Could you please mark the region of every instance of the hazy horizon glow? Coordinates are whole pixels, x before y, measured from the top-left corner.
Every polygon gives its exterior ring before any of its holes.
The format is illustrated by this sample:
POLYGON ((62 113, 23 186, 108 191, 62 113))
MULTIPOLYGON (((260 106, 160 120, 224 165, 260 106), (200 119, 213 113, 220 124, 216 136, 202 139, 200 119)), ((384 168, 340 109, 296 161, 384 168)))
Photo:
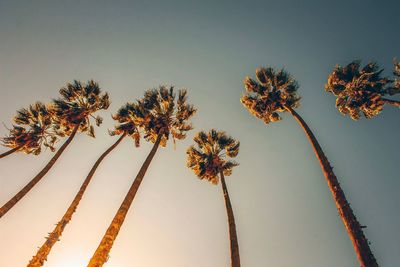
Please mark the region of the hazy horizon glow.
MULTIPOLYGON (((336 64, 344 65, 355 59, 375 60, 391 74, 393 57, 400 57, 399 15, 400 4, 396 1, 251 1, 133 1, 16 1, 2 0, 0 4, 0 104, 1 122, 9 127, 16 110, 38 101, 47 102, 57 97, 59 88, 74 79, 84 81, 95 79, 103 90, 110 93, 111 105, 107 111, 98 114, 104 117, 104 124, 96 130, 96 139, 79 134, 45 178, 0 221, 0 267, 25 266, 67 208, 96 159, 117 139, 106 132, 114 123, 111 117, 124 103, 140 98, 145 90, 165 83, 188 89, 189 102, 199 109, 193 120, 194 129, 184 141, 178 141, 175 149, 171 141, 166 148, 159 149, 145 177, 111 252, 107 267, 137 266, 212 267, 229 266, 229 242, 225 208, 221 188, 199 180, 186 166, 186 150, 196 132, 213 128, 225 131, 242 143, 237 160, 240 164, 226 180, 235 213, 242 264, 247 267, 273 266, 286 267, 357 267, 358 263, 310 144, 295 120, 288 114, 283 114, 283 121, 267 125, 250 115, 240 102, 245 75, 253 76, 258 66, 285 67, 300 84, 301 106, 298 110, 314 132, 327 155, 360 222, 367 226, 365 233, 381 266, 397 266, 400 247, 400 212, 398 153, 399 149, 400 110, 388 105, 377 118, 355 122, 335 110, 335 98, 323 90, 327 76, 336 64)), ((135 148, 133 140, 127 138, 100 165, 69 225, 49 256, 45 267, 86 266, 152 145, 143 141, 141 148, 135 148)), ((0 160, 0 204, 4 203, 26 184, 46 163, 52 155, 48 150, 37 156, 16 154, 0 160)), ((0 136, 6 135, 6 127, 0 127, 0 136)))

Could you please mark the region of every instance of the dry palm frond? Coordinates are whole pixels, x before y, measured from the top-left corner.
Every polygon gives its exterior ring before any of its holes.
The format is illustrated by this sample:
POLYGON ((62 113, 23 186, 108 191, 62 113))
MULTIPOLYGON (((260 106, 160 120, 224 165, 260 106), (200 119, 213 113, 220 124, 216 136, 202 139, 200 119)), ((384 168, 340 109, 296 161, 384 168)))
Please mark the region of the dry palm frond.
POLYGON ((191 105, 187 103, 187 90, 179 90, 177 100, 173 86, 161 86, 157 89, 147 90, 142 99, 138 101, 138 105, 141 107, 136 114, 138 120, 141 120, 141 128, 143 128, 145 139, 154 143, 156 140, 158 135, 161 135, 161 145, 165 147, 170 135, 174 141, 184 139, 186 136, 186 132, 193 128, 189 121, 192 116, 196 113, 196 109, 191 105))
POLYGON ((240 143, 231 137, 226 135, 226 133, 212 129, 207 133, 200 131, 194 138, 196 145, 190 147, 187 151, 187 167, 191 168, 200 179, 205 179, 214 184, 218 184, 218 176, 220 172, 227 176, 231 175, 233 167, 238 166, 238 163, 229 159, 237 156, 238 155, 240 143))
MULTIPOLYGON (((348 115, 354 120, 360 119, 362 113, 367 118, 371 118, 379 114, 385 105, 384 96, 396 94, 400 92, 400 88, 397 80, 393 80, 382 75, 383 69, 380 69, 377 63, 371 62, 361 68, 360 61, 354 61, 343 67, 338 65, 334 68, 333 72, 329 75, 325 90, 331 93, 337 97, 336 102, 336 106, 343 115, 348 115)), ((399 66, 396 61, 394 75, 399 74, 399 66)))
POLYGON ((140 132, 140 127, 143 127, 144 121, 142 120, 144 112, 143 107, 138 104, 131 103, 127 103, 122 107, 118 110, 116 114, 111 117, 119 123, 109 132, 111 136, 124 134, 129 136, 133 138, 135 142, 135 146, 139 148, 141 135, 140 132))
POLYGON ((41 153, 43 147, 49 148, 52 151, 56 150, 54 146, 57 140, 58 140, 54 130, 53 116, 48 107, 44 103, 38 102, 26 108, 23 108, 17 111, 17 113, 13 119, 15 123, 9 131, 8 135, 0 140, 5 147, 13 148, 22 147, 18 150, 27 154, 31 154, 37 155, 41 153))
POLYGON ((285 112, 286 110, 285 106, 293 108, 297 108, 300 104, 300 98, 297 93, 298 85, 296 81, 283 69, 277 70, 269 67, 267 68, 260 68, 256 70, 256 75, 257 81, 247 76, 244 81, 246 92, 241 99, 242 104, 249 110, 249 112, 258 118, 262 119, 266 124, 281 120, 279 112, 285 112))
POLYGON ((102 119, 100 116, 94 117, 93 114, 98 111, 103 109, 105 110, 109 107, 110 103, 109 97, 107 93, 102 93, 102 92, 98 84, 92 80, 88 81, 85 85, 76 80, 71 83, 69 83, 64 87, 60 89, 61 98, 53 100, 52 107, 52 111, 54 115, 55 124, 57 132, 60 136, 70 135, 75 125, 79 124, 79 132, 85 132, 89 135, 94 137, 94 129, 91 124, 90 119, 91 118, 95 119, 95 123, 98 127, 102 123, 102 119))

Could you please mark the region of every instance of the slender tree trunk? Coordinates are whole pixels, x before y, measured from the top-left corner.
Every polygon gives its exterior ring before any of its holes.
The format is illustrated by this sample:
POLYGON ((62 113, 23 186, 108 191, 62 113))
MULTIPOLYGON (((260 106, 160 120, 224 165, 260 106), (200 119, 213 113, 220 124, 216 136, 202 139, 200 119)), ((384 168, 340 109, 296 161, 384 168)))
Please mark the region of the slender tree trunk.
POLYGON ((228 220, 229 230, 230 241, 231 261, 231 267, 240 267, 240 260, 239 251, 238 240, 237 236, 235 220, 233 211, 228 191, 225 181, 225 179, 222 170, 220 173, 221 182, 226 208, 228 220))
POLYGON ((392 99, 380 98, 385 102, 383 103, 391 105, 397 107, 399 107, 400 109, 400 101, 390 100, 392 99))
POLYGON ((22 189, 12 198, 5 204, 0 208, 0 219, 4 215, 21 199, 42 179, 55 163, 60 156, 73 139, 79 127, 78 123, 73 130, 71 134, 65 142, 56 153, 43 169, 22 189))
POLYGON ((67 224, 71 221, 73 214, 76 210, 82 197, 94 174, 96 170, 105 157, 116 148, 126 135, 127 134, 123 134, 119 139, 100 156, 93 166, 88 175, 84 181, 75 197, 66 212, 61 219, 57 224, 55 228, 49 235, 45 243, 41 247, 36 254, 32 259, 27 266, 30 267, 35 267, 42 266, 47 259, 47 257, 51 250, 54 244, 58 241, 62 234, 67 224))
POLYGON ((363 232, 362 228, 349 204, 328 160, 314 135, 308 126, 298 113, 289 107, 285 107, 293 116, 298 122, 303 129, 312 145, 315 153, 319 161, 321 168, 326 179, 330 190, 334 199, 337 208, 350 238, 352 242, 361 267, 377 267, 379 266, 369 246, 368 241, 363 232))
POLYGON ((9 155, 19 150, 25 146, 25 144, 23 144, 19 146, 9 150, 1 154, 0 155, 0 159, 9 155))
POLYGON ((159 146, 161 139, 161 135, 159 135, 150 152, 142 166, 117 212, 108 228, 99 245, 92 257, 87 267, 101 267, 107 261, 109 253, 117 236, 137 192, 147 170, 159 146))

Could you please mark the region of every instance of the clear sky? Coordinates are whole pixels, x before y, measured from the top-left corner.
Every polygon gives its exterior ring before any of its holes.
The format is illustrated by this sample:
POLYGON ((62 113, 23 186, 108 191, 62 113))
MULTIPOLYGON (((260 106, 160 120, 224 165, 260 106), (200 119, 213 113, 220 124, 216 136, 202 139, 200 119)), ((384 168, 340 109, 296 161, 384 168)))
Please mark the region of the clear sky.
MULTIPOLYGON (((286 113, 282 122, 266 125, 249 114, 239 102, 243 89, 243 79, 261 65, 284 67, 299 81, 302 104, 298 111, 310 125, 324 149, 360 222, 368 226, 365 231, 380 265, 390 267, 399 266, 400 240, 399 152, 400 110, 388 106, 376 119, 356 122, 342 115, 335 109, 333 96, 326 93, 323 88, 329 73, 336 63, 344 65, 354 59, 377 60, 390 74, 394 57, 400 57, 400 4, 396 1, 182 1, 0 1, 0 121, 9 126, 15 111, 38 100, 46 102, 58 96, 58 91, 67 81, 95 79, 105 91, 110 93, 112 104, 108 110, 101 113, 105 119, 95 139, 82 135, 77 136, 47 176, 0 221, 0 267, 25 266, 65 211, 97 157, 117 139, 106 134, 113 124, 110 115, 126 102, 141 97, 144 90, 162 84, 171 84, 188 89, 189 101, 199 109, 193 121, 195 128, 184 141, 157 152, 111 252, 107 267, 136 267, 220 267, 229 265, 229 243, 225 209, 221 188, 199 180, 186 166, 186 149, 197 131, 214 127, 226 131, 242 142, 238 158, 240 164, 227 179, 236 218, 242 263, 243 267, 357 267, 358 263, 315 156, 303 132, 294 119, 286 113)), ((139 150, 127 138, 100 166, 77 211, 50 255, 46 267, 85 266, 95 249, 151 147, 144 142, 139 150)), ((42 168, 53 154, 47 151, 38 156, 16 154, 0 160, 0 203, 4 203, 18 191, 42 168)), ((1 125, 0 134, 5 135, 7 130, 1 125)))

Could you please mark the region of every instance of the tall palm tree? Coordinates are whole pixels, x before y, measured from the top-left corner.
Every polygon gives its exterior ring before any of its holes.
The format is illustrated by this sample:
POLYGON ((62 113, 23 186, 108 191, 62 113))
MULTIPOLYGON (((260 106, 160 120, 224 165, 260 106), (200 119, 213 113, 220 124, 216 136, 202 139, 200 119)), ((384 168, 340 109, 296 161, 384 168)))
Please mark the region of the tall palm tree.
POLYGON ((301 126, 309 140, 313 148, 327 182, 344 225, 352 242, 359 261, 362 267, 378 266, 375 258, 371 250, 367 239, 364 234, 361 226, 348 202, 336 176, 335 175, 331 166, 321 147, 311 130, 302 118, 294 109, 298 107, 300 103, 300 98, 297 93, 298 85, 296 81, 283 69, 277 71, 271 68, 259 68, 256 72, 256 76, 257 80, 247 77, 244 82, 246 92, 241 99, 244 106, 248 109, 250 113, 261 119, 267 124, 281 119, 279 112, 289 112, 301 126))
POLYGON ((0 140, 3 145, 12 149, 0 155, 0 159, 15 152, 20 151, 29 154, 37 155, 41 153, 42 146, 46 147, 53 151, 55 150, 54 145, 57 140, 57 137, 53 129, 52 113, 46 105, 40 102, 36 102, 34 105, 30 105, 29 108, 25 108, 18 110, 16 115, 13 119, 15 124, 9 130, 9 134, 0 140))
POLYGON ((109 131, 111 136, 118 135, 120 136, 117 141, 104 152, 98 159, 93 166, 67 210, 52 232, 50 233, 45 242, 39 249, 36 254, 31 260, 28 265, 28 267, 35 267, 42 266, 47 259, 47 257, 55 243, 59 240, 67 224, 71 221, 73 214, 76 210, 82 198, 98 167, 104 159, 107 156, 117 147, 126 136, 134 138, 135 146, 139 148, 140 134, 137 124, 141 123, 141 119, 131 115, 139 109, 137 104, 128 103, 120 108, 116 114, 112 118, 118 122, 113 131, 109 131))
MULTIPOLYGON (((92 114, 102 109, 107 109, 110 105, 109 98, 107 93, 103 94, 98 84, 93 81, 89 81, 85 86, 78 81, 74 81, 73 83, 68 83, 67 86, 60 89, 61 98, 53 100, 52 106, 50 108, 53 115, 53 126, 57 135, 61 137, 69 136, 62 146, 58 150, 52 158, 46 165, 32 180, 4 205, 0 209, 0 218, 5 214, 21 199, 42 179, 55 163, 72 140, 77 132, 87 132, 89 135, 94 137, 94 130, 89 118, 94 116, 92 114)), ((102 121, 101 117, 94 118, 98 127, 102 121)))
MULTIPOLYGON (((400 93, 400 81, 397 79, 391 79, 382 75, 383 69, 380 69, 377 63, 371 62, 361 68, 360 61, 354 61, 344 67, 337 65, 329 76, 324 90, 333 94, 337 97, 336 102, 336 106, 343 115, 348 115, 354 120, 359 120, 362 113, 367 118, 371 118, 379 114, 382 110, 385 104, 391 105, 400 108, 400 101, 387 98, 387 96, 392 96, 400 93)), ((400 77, 400 64, 394 61, 395 68, 393 73, 396 77, 400 77)))
POLYGON ((206 133, 202 131, 197 134, 194 138, 197 146, 191 146, 187 151, 187 166, 192 169, 199 179, 204 179, 216 185, 220 178, 226 207, 228 220, 230 241, 231 259, 231 267, 240 267, 240 261, 238 241, 235 222, 234 215, 227 187, 226 188, 225 176, 231 175, 233 167, 237 166, 238 163, 229 159, 236 157, 239 151, 240 143, 231 137, 227 136, 224 132, 217 131, 213 129, 206 133))
POLYGON ((187 94, 186 90, 179 90, 177 101, 173 87, 161 86, 159 88, 146 91, 143 99, 138 101, 138 108, 132 112, 131 116, 136 117, 140 128, 144 133, 144 138, 153 143, 153 147, 139 171, 123 201, 91 259, 88 266, 93 267, 97 267, 102 266, 107 261, 109 253, 123 223, 146 172, 159 146, 166 146, 168 140, 171 136, 174 141, 176 139, 180 140, 186 138, 186 132, 192 129, 189 119, 195 114, 196 110, 192 105, 187 104, 187 94))

